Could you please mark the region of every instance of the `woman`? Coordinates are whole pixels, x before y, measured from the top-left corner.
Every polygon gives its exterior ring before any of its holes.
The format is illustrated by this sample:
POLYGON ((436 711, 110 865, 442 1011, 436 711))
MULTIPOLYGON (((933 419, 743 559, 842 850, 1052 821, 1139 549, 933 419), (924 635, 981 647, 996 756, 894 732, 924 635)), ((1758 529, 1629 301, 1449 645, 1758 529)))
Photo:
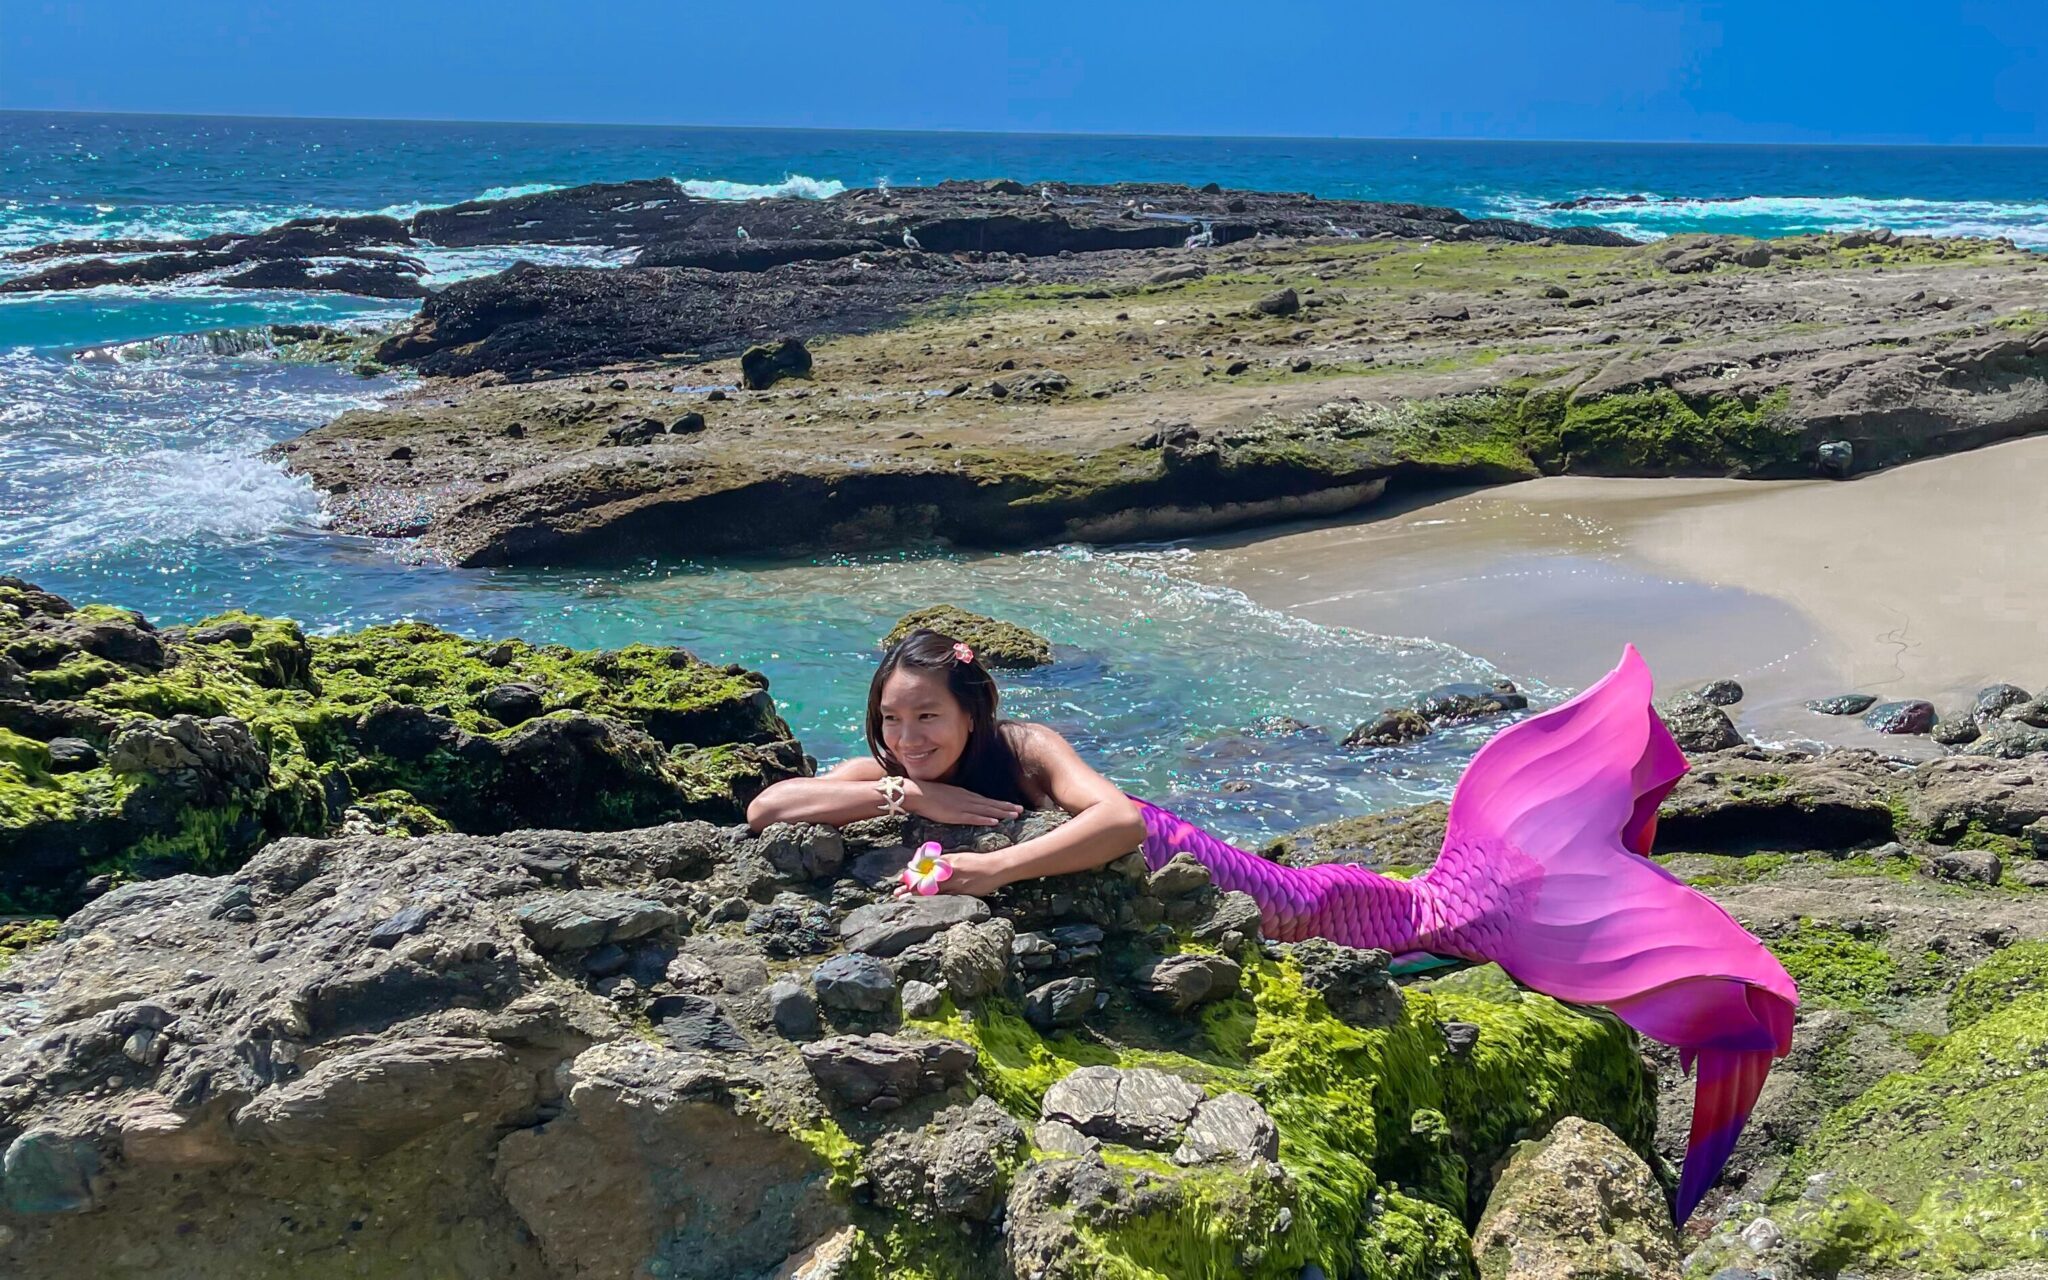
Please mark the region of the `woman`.
POLYGON ((924 889, 981 895, 1018 880, 1097 867, 1139 846, 1154 869, 1181 851, 1205 864, 1218 888, 1248 893, 1260 905, 1264 935, 1280 942, 1318 936, 1356 947, 1496 963, 1526 986, 1567 1001, 1604 1006, 1647 1036, 1675 1045, 1699 1072, 1694 1117, 1674 1215, 1683 1222, 1722 1169, 1775 1059, 1789 1052, 1798 991, 1778 961, 1719 906, 1649 859, 1658 808, 1688 764, 1651 704, 1653 677, 1631 645, 1614 671, 1577 698, 1498 733, 1469 764, 1450 804, 1443 850, 1429 871, 1403 882, 1348 863, 1288 868, 1237 849, 1161 808, 1125 797, 1048 728, 996 720, 997 690, 967 645, 920 629, 888 652, 870 685, 867 725, 872 758, 843 763, 821 778, 785 780, 763 791, 748 812, 752 828, 784 820, 841 824, 883 813, 910 812, 948 824, 989 825, 1033 807, 1060 806, 1076 816, 1054 832, 995 853, 948 853, 951 877, 926 876, 924 889))
POLYGON ((995 853, 960 851, 945 855, 952 872, 942 891, 980 896, 1019 880, 1091 869, 1137 849, 1148 833, 1137 804, 1082 760, 1059 733, 1042 725, 999 719, 997 685, 967 645, 927 628, 911 632, 887 653, 871 680, 865 720, 871 756, 845 761, 817 778, 784 780, 763 790, 748 808, 748 824, 757 831, 774 822, 844 823, 904 811, 947 825, 990 826, 1030 809, 1064 808, 1073 818, 1056 830, 995 853))

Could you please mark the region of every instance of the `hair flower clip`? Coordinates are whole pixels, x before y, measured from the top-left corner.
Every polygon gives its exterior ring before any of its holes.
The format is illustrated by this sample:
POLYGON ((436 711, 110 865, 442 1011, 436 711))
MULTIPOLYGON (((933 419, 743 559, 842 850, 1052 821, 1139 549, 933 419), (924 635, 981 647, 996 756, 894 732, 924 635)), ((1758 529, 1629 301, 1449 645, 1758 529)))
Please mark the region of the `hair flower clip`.
POLYGON ((941 857, 941 846, 937 841, 925 842, 901 873, 901 882, 919 896, 930 896, 938 893, 940 884, 951 877, 954 869, 941 857))
POLYGON ((952 647, 953 658, 962 663, 972 663, 975 657, 973 649, 964 642, 955 642, 952 647))

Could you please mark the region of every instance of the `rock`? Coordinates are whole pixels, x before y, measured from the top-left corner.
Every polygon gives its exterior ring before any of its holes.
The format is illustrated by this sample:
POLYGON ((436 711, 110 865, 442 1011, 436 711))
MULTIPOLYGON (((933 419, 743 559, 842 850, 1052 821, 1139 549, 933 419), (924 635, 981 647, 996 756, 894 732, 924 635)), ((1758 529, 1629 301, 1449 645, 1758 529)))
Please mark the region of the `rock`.
POLYGON ((1149 896, 1165 900, 1187 897, 1210 887, 1212 879, 1209 869, 1188 852, 1176 852, 1170 859, 1147 876, 1145 890, 1149 896))
POLYGON ((1679 696, 1656 709, 1682 749, 1689 753, 1719 751, 1742 745, 1743 740, 1730 719, 1719 707, 1694 694, 1688 693, 1679 696))
POLYGON ((811 355, 802 341, 794 337, 785 337, 772 344, 752 346, 741 356, 742 384, 748 390, 766 390, 784 377, 808 378, 813 366, 811 355))
POLYGON ((1196 941, 1222 947, 1227 952, 1233 952, 1246 943, 1258 940, 1263 928, 1263 913, 1257 901, 1248 894, 1237 891, 1229 891, 1218 895, 1208 914, 1196 921, 1189 932, 1196 941))
POLYGON ((1875 696, 1859 694, 1844 694, 1809 701, 1804 705, 1810 710, 1820 714, 1833 715, 1860 715, 1878 702, 1875 696))
POLYGON ((100 1157, 92 1143, 48 1130, 31 1129, 15 1137, 0 1160, 0 1187, 4 1187, 6 1208, 17 1214, 49 1214, 82 1211, 94 1206, 92 1183, 100 1171, 100 1157))
POLYGON ((1256 1100, 1242 1093, 1228 1092, 1200 1102, 1187 1126, 1184 1139, 1171 1158, 1178 1164, 1191 1165, 1215 1161, 1278 1160, 1279 1138, 1277 1127, 1256 1100))
POLYGON ((765 828, 756 839, 754 847, 777 876, 785 882, 800 883, 837 876, 844 862, 846 850, 844 837, 838 829, 820 824, 775 823, 765 828))
POLYGON ((1206 268, 1198 264, 1181 264, 1159 269, 1147 277, 1147 284, 1160 285, 1202 278, 1207 274, 1206 268))
POLYGON ((1892 794, 1897 786, 1887 770, 1865 754, 1835 751, 1818 757, 1780 756, 1734 752, 1698 764, 1681 779, 1660 809, 1657 838, 1662 846, 1693 850, 1749 850, 1764 841, 1777 848, 1841 849, 1893 835, 1892 794))
POLYGON ((660 903, 627 895, 597 891, 572 891, 530 903, 516 913, 522 927, 538 949, 549 954, 588 949, 603 943, 639 938, 674 925, 678 918, 676 912, 660 903))
POLYGON ((1824 475, 1840 479, 1849 477, 1853 469, 1854 449, 1852 442, 1836 440, 1822 442, 1817 449, 1817 469, 1824 475))
POLYGON ((811 981, 820 1003, 828 1008, 849 1012, 883 1012, 896 1006, 898 994, 895 978, 886 964, 870 955, 850 953, 833 956, 813 971, 811 981))
POLYGON ((606 430, 605 436, 610 443, 623 446, 645 445, 666 432, 661 423, 653 419, 635 419, 613 425, 606 430))
POLYGON ((904 1017, 912 1018, 929 1018, 938 1016, 942 1010, 946 996, 944 991, 928 983, 916 980, 911 980, 904 983, 900 993, 904 1017))
POLYGON ((1555 284, 1551 284, 1544 287, 1541 291, 1541 296, 1546 299, 1557 300, 1567 299, 1570 295, 1569 291, 1563 287, 1555 284))
POLYGON ((1035 988, 1026 995, 1023 1010, 1025 1019, 1042 1032, 1078 1026, 1095 1010, 1100 985, 1091 977, 1077 976, 1056 980, 1035 988))
POLYGON ((1032 1138, 1034 1145, 1043 1150, 1063 1155, 1082 1156, 1101 1150, 1100 1140, 1082 1133, 1072 1125, 1061 1121, 1040 1121, 1033 1129, 1032 1138))
POLYGON ((1252 305, 1254 311, 1268 316, 1281 317, 1297 313, 1301 308, 1299 297, 1291 287, 1258 298, 1252 305))
POLYGON ((1963 746, 1975 741, 1984 735, 1977 719, 1967 713, 1938 717, 1930 735, 1935 742, 1945 746, 1963 746))
POLYGON ((1577 1117, 1565 1117, 1541 1140, 1518 1143, 1511 1151, 1472 1236, 1472 1250, 1482 1280, 1562 1280, 1599 1275, 1676 1279, 1681 1259, 1663 1193, 1641 1158, 1604 1127, 1577 1117))
POLYGON ((883 957, 892 957, 909 947, 961 923, 978 923, 989 918, 989 908, 981 899, 960 895, 935 895, 874 903, 855 909, 839 924, 839 932, 848 950, 883 957))
POLYGON ((1453 1057, 1460 1058, 1468 1056, 1478 1043, 1482 1029, 1476 1024, 1457 1021, 1448 1021, 1441 1024, 1439 1028, 1444 1040, 1446 1049, 1453 1057))
POLYGON ((808 991, 795 981, 785 979, 776 982, 767 989, 765 997, 770 1019, 778 1032, 786 1037, 798 1038, 816 1034, 820 1028, 819 1014, 816 1002, 808 991))
POLYGON ((2018 862, 2007 876, 2012 882, 2033 889, 2048 888, 2048 861, 2037 859, 2018 862))
MULTIPOLYGON (((767 1082, 706 1064, 702 1055, 666 1051, 630 1037, 586 1050, 565 1069, 564 1111, 556 1120, 511 1132, 497 1147, 494 1177, 520 1228, 531 1232, 547 1262, 521 1263, 520 1272, 583 1276, 661 1275, 686 1280, 765 1275, 798 1249, 838 1228, 844 1214, 829 1192, 829 1171, 815 1152, 795 1138, 734 1108, 730 1098, 767 1082), (687 1160, 637 1154, 689 1152, 687 1160)), ((433 1273, 462 1274, 463 1266, 452 1264, 433 1273)), ((419 1266, 400 1266, 399 1271, 426 1274, 419 1266)), ((493 1274, 518 1274, 508 1266, 493 1274)))
POLYGON ((1723 678, 1712 681, 1698 689, 1696 693, 1701 699, 1713 705, 1723 707, 1739 703, 1745 694, 1737 680, 1723 678))
POLYGON ((1175 1148, 1204 1096, 1201 1088, 1179 1077, 1151 1068, 1118 1069, 1104 1065, 1079 1068, 1050 1087, 1041 1106, 1041 1119, 1066 1123, 1088 1136, 1123 1145, 1155 1150, 1175 1148))
POLYGON ((76 772, 96 767, 100 762, 99 752, 86 740, 73 737, 55 737, 47 743, 49 773, 56 774, 76 772))
POLYGON ((531 1104, 535 1084, 506 1047, 485 1040, 426 1035, 379 1044, 325 1058, 304 1075, 266 1092, 234 1114, 233 1129, 238 1141, 264 1147, 284 1147, 358 1159, 380 1156, 434 1129, 478 1113, 503 1115, 531 1104))
POLYGON ((1444 322, 1462 322, 1470 319, 1469 309, 1464 305, 1455 303, 1437 305, 1429 310, 1428 317, 1431 321, 1444 322))
POLYGON ((973 649, 977 663, 995 669, 1024 670, 1046 665, 1052 661, 1051 645, 1047 639, 1021 627, 945 605, 916 610, 901 617, 880 644, 889 649, 914 630, 926 628, 967 644, 973 649))
POLYGON ((1302 968, 1304 985, 1321 996, 1332 1015, 1356 1025, 1368 1027, 1386 1026, 1399 1019, 1403 1006, 1399 988, 1393 982, 1388 969, 1390 959, 1385 951, 1353 949, 1320 939, 1311 939, 1288 945, 1287 954, 1302 968))
POLYGON ((1007 980, 1015 930, 1009 919, 998 918, 979 923, 962 923, 945 930, 940 965, 942 981, 956 1003, 965 1004, 1000 990, 1007 980))
POLYGON ((1902 701, 1881 703, 1869 708, 1863 717, 1865 725, 1880 733, 1893 734, 1925 734, 1935 726, 1936 712, 1932 704, 1923 700, 1902 701))
POLYGON ((507 727, 518 725, 542 714, 545 706, 546 691, 539 685, 528 682, 512 682, 491 687, 479 698, 479 705, 484 712, 507 727))
POLYGON ((1945 880, 1992 885, 1999 883, 2003 872, 2003 865, 1997 854, 1987 850, 1946 849, 1935 852, 1928 862, 1934 876, 1945 880))
POLYGON ((900 1211, 917 1221, 929 1221, 938 1216, 979 1222, 989 1219, 998 1207, 1008 1170, 1017 1163, 1024 1147, 1024 1131, 993 1099, 983 1095, 971 1104, 944 1109, 921 1131, 886 1133, 869 1151, 862 1168, 873 1187, 877 1204, 900 1211))
POLYGON ((1528 708, 1527 698, 1505 682, 1497 687, 1468 682, 1440 685, 1415 700, 1414 709, 1430 721, 1440 724, 1461 723, 1528 708))
POLYGON ((675 435, 688 435, 700 433, 706 429, 707 423, 706 416, 702 412, 688 411, 669 425, 669 433, 675 435))
POLYGON ((1223 956, 1199 953, 1182 953, 1147 962, 1133 974, 1140 998, 1176 1014, 1183 1013, 1199 1005, 1234 995, 1238 990, 1241 970, 1235 962, 1223 956))
POLYGON ((835 1036, 801 1046, 803 1061, 818 1085, 840 1100, 854 1107, 885 1110, 962 1083, 978 1058, 973 1047, 951 1040, 914 1041, 890 1035, 835 1036))
POLYGON ((1376 720, 1359 724, 1343 740, 1342 745, 1349 747, 1373 747, 1399 745, 1427 736, 1433 731, 1429 719, 1420 712, 1411 708, 1391 708, 1381 712, 1376 720))

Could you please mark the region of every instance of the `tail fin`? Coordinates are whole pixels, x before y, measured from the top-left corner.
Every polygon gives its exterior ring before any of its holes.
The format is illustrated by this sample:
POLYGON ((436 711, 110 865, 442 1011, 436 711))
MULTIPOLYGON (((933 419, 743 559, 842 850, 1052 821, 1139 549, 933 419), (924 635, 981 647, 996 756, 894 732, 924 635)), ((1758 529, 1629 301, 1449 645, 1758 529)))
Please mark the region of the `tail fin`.
POLYGON ((1719 1174, 1774 1058, 1788 1051, 1797 989, 1776 959, 1718 905, 1648 859, 1657 806, 1686 769, 1683 755, 1651 707, 1652 678, 1632 645, 1612 673, 1570 702, 1502 732, 1475 756, 1454 794, 1443 855, 1427 877, 1436 925, 1421 941, 1424 949, 1494 960, 1523 984, 1566 1001, 1607 1006, 1646 1035, 1678 1046, 1701 1061, 1695 1123, 1681 1184, 1680 1221, 1719 1174))

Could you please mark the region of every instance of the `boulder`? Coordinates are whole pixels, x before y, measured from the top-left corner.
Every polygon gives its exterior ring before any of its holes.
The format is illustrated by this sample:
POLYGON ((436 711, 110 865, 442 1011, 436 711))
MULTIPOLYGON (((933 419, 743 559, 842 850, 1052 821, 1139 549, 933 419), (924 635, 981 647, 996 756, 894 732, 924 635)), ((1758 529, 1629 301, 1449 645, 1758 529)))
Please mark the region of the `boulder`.
POLYGON ((884 1111, 962 1083, 974 1066, 978 1056, 974 1047, 951 1040, 911 1040, 892 1035, 836 1036, 801 1046, 802 1061, 820 1087, 837 1100, 853 1107, 884 1111))
POLYGON ((811 354, 800 338, 784 337, 771 344, 752 346, 741 357, 742 385, 748 390, 766 390, 785 377, 808 378, 813 367, 811 354))
POLYGON ((1076 976, 1056 980, 1041 985, 1028 992, 1024 1000, 1023 1013, 1026 1020, 1040 1031, 1047 1032, 1081 1025, 1095 1010, 1100 987, 1093 977, 1076 976))
POLYGON ((1276 1160, 1280 1153, 1278 1128, 1256 1100, 1242 1093, 1228 1092, 1200 1102, 1187 1126, 1185 1138, 1171 1156, 1176 1163, 1190 1165, 1218 1161, 1276 1160))
POLYGON ((1051 645, 1047 639, 1025 628, 945 605, 918 609, 901 617, 881 641, 882 648, 890 648, 914 630, 927 628, 971 646, 978 664, 995 669, 1023 670, 1046 665, 1052 661, 1051 645))
POLYGON ((1179 1077, 1151 1068, 1122 1069, 1093 1065, 1075 1070, 1047 1090, 1041 1109, 1041 1119, 1066 1123, 1084 1134, 1108 1142, 1154 1150, 1169 1150, 1178 1145, 1204 1094, 1199 1087, 1179 1077))
POLYGON ((1716 705, 1688 692, 1658 707, 1657 711, 1682 749, 1689 753, 1700 753, 1724 750, 1742 745, 1743 739, 1727 715, 1716 705))
POLYGON ((540 951, 551 953, 584 950, 606 943, 636 939, 676 924, 677 912, 659 902, 623 894, 594 891, 580 891, 552 896, 526 905, 516 913, 522 927, 540 951))
POLYGON ((888 965, 870 955, 848 953, 834 956, 814 970, 811 981, 819 1002, 828 1008, 846 1012, 877 1013, 894 1008, 898 998, 897 982, 888 965))
POLYGON ((1293 315, 1301 309, 1300 299, 1293 288, 1284 288, 1278 291, 1262 296, 1251 305, 1255 312, 1269 316, 1278 317, 1293 315))
POLYGON ((1861 715, 1877 702, 1876 696, 1861 694, 1842 694, 1809 701, 1805 704, 1807 709, 1819 714, 1845 716, 1850 715, 1861 715))
POLYGON ((1232 996, 1238 991, 1241 971, 1238 964, 1224 956, 1204 953, 1181 953, 1147 962, 1135 971, 1136 993, 1142 999, 1175 1014, 1181 1014, 1200 1005, 1232 996))
POLYGON ((1482 1280, 1573 1280, 1594 1276, 1626 1276, 1643 1280, 1677 1280, 1681 1259, 1663 1192, 1642 1159, 1602 1125, 1567 1116, 1543 1139, 1518 1143, 1509 1154, 1472 1237, 1472 1249, 1482 1280))
POLYGON ((989 907, 980 899, 963 895, 935 895, 882 901, 862 906, 849 913, 839 924, 839 934, 849 950, 884 957, 896 956, 903 950, 962 923, 977 923, 989 919, 989 907))
POLYGON ((1935 726, 1937 715, 1933 705, 1922 699, 1880 703, 1872 706, 1864 713, 1864 724, 1879 733, 1892 734, 1926 734, 1935 726))

